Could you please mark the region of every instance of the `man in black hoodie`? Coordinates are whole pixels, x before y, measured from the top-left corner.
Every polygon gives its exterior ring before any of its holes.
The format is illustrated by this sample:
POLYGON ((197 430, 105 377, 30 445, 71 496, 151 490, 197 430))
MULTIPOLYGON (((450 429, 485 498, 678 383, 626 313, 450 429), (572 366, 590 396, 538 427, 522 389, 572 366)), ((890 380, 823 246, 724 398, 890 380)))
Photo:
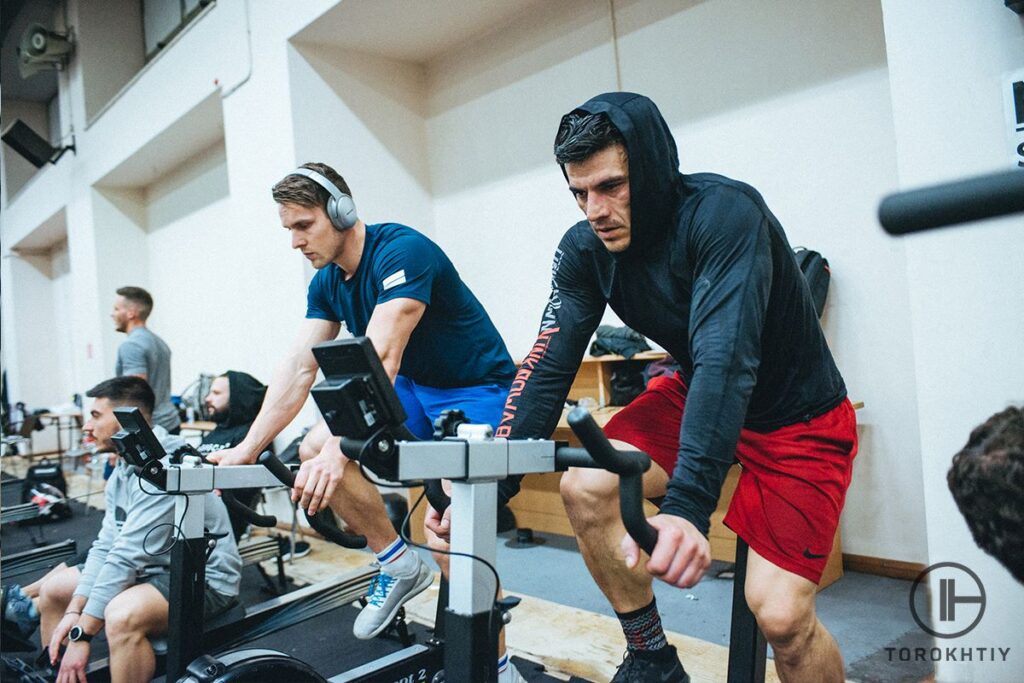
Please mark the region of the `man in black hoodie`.
POLYGON ((815 616, 815 590, 832 545, 856 453, 855 419, 841 376, 828 349, 808 291, 781 226, 753 187, 715 174, 681 175, 674 138, 653 101, 631 93, 610 93, 593 98, 561 119, 554 152, 585 220, 568 229, 554 255, 551 295, 542 317, 538 340, 517 373, 497 435, 514 438, 545 437, 552 433, 586 346, 609 304, 625 324, 661 344, 682 366, 678 375, 653 380, 645 392, 607 424, 606 432, 621 447, 646 451, 655 463, 644 477, 645 497, 662 500, 659 514, 648 520, 659 532, 658 543, 647 563, 639 562, 639 548, 624 533, 617 502, 617 477, 604 471, 572 469, 562 477, 562 495, 589 570, 619 616, 627 641, 627 656, 613 681, 688 681, 674 649, 666 642, 652 591, 651 575, 681 588, 695 585, 710 564, 710 549, 706 536, 727 470, 736 458, 744 467, 725 522, 750 544, 746 598, 774 651, 776 667, 783 681, 842 681, 844 670, 837 644, 815 616))
POLYGON ((245 438, 253 421, 261 408, 267 387, 246 372, 228 371, 212 380, 208 394, 204 400, 209 419, 217 424, 216 428, 204 436, 198 450, 205 455, 235 446, 245 438))
MULTIPOLYGON (((234 447, 245 438, 262 405, 267 387, 246 372, 228 371, 213 379, 208 394, 204 400, 209 419, 217 424, 216 428, 204 436, 198 450, 205 456, 218 451, 234 447)), ((234 535, 237 541, 246 530, 249 523, 235 514, 229 509, 229 514, 234 535)), ((241 489, 234 492, 234 496, 241 502, 251 507, 261 489, 241 489)))

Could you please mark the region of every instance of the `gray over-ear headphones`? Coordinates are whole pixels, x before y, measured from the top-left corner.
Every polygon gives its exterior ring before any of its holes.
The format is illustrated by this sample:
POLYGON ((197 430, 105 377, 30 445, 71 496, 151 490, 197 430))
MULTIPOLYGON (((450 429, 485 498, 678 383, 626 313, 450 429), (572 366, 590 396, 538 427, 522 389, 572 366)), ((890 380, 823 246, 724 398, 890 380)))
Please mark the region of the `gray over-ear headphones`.
POLYGON ((355 205, 351 197, 340 190, 337 186, 321 173, 307 168, 301 167, 288 174, 306 177, 317 183, 331 195, 326 204, 325 211, 333 226, 340 231, 348 230, 355 226, 358 221, 358 217, 355 205))

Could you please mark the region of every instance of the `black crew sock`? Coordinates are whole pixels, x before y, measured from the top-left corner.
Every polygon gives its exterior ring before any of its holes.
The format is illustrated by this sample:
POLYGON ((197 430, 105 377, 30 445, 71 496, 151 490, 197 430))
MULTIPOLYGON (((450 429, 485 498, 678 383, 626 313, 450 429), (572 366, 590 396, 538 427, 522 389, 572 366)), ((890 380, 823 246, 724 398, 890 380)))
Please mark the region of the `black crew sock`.
POLYGON ((616 612, 626 638, 628 651, 637 654, 647 655, 660 654, 666 650, 667 642, 656 603, 655 598, 648 605, 640 609, 625 613, 616 612))
POLYGON ((636 657, 654 662, 667 664, 678 660, 678 653, 674 646, 668 644, 656 650, 643 650, 633 651, 636 657))

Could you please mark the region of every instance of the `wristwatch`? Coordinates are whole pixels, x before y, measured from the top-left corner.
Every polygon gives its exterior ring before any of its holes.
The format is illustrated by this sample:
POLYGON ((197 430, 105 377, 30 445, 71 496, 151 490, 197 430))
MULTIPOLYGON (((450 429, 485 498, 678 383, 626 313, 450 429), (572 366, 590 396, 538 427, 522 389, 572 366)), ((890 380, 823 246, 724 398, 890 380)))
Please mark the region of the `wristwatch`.
POLYGON ((79 641, 88 643, 92 640, 94 636, 86 633, 82 627, 76 624, 69 632, 69 640, 75 642, 79 642, 79 641))

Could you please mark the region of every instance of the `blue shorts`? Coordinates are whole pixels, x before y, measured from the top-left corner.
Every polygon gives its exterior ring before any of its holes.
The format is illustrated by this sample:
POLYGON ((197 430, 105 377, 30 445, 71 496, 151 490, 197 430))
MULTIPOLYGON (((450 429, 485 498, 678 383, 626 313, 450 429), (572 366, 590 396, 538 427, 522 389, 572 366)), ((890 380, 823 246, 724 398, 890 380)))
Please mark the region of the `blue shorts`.
POLYGON ((494 428, 500 423, 509 387, 505 385, 491 384, 454 388, 436 388, 418 384, 399 374, 395 381, 395 389, 407 414, 406 427, 419 438, 425 440, 432 440, 433 424, 443 411, 451 409, 462 410, 471 424, 489 424, 494 428))

